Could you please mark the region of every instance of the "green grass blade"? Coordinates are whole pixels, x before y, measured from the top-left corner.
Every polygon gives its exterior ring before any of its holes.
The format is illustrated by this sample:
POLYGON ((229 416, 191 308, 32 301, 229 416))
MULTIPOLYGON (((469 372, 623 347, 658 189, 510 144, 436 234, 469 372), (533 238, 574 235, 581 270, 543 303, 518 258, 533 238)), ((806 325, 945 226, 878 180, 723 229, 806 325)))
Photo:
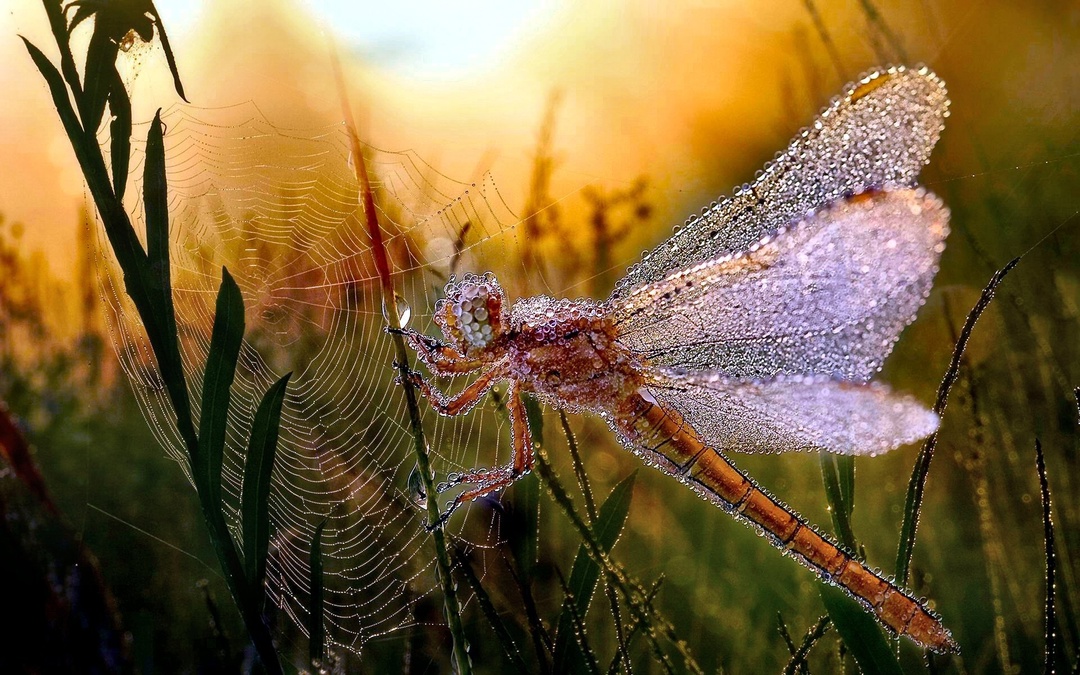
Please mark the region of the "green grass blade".
POLYGON ((459 549, 455 549, 453 553, 457 569, 464 578, 473 592, 479 606, 485 616, 505 654, 516 671, 520 673, 526 673, 530 671, 521 654, 520 649, 517 644, 495 606, 491 598, 473 569, 466 555, 459 549))
POLYGON ((213 509, 221 510, 221 470, 225 444, 227 420, 231 397, 231 390, 245 326, 243 301, 239 288, 227 270, 223 267, 221 284, 217 298, 215 318, 204 378, 200 420, 198 452, 192 461, 194 481, 202 499, 213 509))
MULTIPOLYGON (((857 544, 850 521, 850 514, 853 506, 846 502, 844 495, 845 490, 844 485, 845 478, 838 464, 838 456, 823 450, 819 454, 820 464, 827 502, 837 535, 841 543, 853 554, 857 552, 857 544)), ((852 485, 847 488, 848 493, 854 495, 853 472, 851 476, 852 485)))
MULTIPOLYGON (((914 466, 907 491, 895 566, 895 579, 900 586, 907 585, 916 536, 923 495, 938 436, 936 431, 926 439, 914 466)), ((949 367, 939 386, 933 410, 940 418, 945 411, 950 390, 958 377, 962 358, 976 322, 991 302, 998 287, 1005 277, 1021 260, 1017 256, 992 276, 976 304, 969 313, 953 351, 949 367)))
POLYGON ((864 675, 902 675, 903 671, 896 656, 876 620, 868 613, 866 609, 840 588, 821 583, 820 594, 830 618, 842 640, 854 657, 864 675))
MULTIPOLYGON (((538 556, 539 518, 539 506, 540 486, 538 478, 534 475, 528 475, 515 484, 514 504, 522 519, 518 523, 519 531, 511 535, 511 542, 518 565, 520 574, 527 584, 532 576, 538 556)), ((529 427, 534 443, 542 447, 544 442, 543 414, 541 407, 533 396, 523 396, 523 400, 529 427)))
POLYGON ((310 544, 309 571, 310 576, 309 619, 309 658, 312 663, 322 660, 325 656, 324 598, 323 567, 321 548, 322 534, 327 521, 323 520, 316 528, 310 544))
POLYGON ((851 455, 835 455, 834 460, 839 480, 840 495, 841 495, 849 523, 854 509, 855 487, 855 458, 851 455))
POLYGON ((169 252, 169 228, 168 191, 163 134, 164 130, 158 110, 147 134, 143 178, 143 199, 146 222, 147 255, 140 267, 144 269, 145 283, 150 300, 147 310, 149 317, 143 314, 143 319, 151 336, 159 366, 180 419, 189 421, 191 417, 190 404, 179 348, 177 328, 171 286, 171 268, 169 252))
POLYGON ((270 535, 269 500, 272 472, 276 455, 282 406, 291 372, 272 385, 265 394, 254 417, 245 464, 241 508, 245 576, 254 596, 258 598, 263 595, 266 560, 270 535))
MULTIPOLYGON (((571 658, 580 662, 576 665, 587 666, 574 635, 574 616, 583 617, 587 614, 602 570, 589 554, 584 545, 580 545, 576 555, 568 583, 569 597, 564 602, 558 619, 554 655, 554 672, 567 672, 571 667, 571 658), (571 598, 574 606, 570 606, 571 598)), ((602 550, 609 552, 615 545, 621 533, 628 515, 636 475, 636 471, 616 485, 599 510, 597 520, 593 527, 597 542, 602 550)))
POLYGON ((1051 495, 1046 470, 1045 459, 1040 440, 1036 439, 1036 464, 1039 481, 1041 498, 1046 570, 1046 591, 1044 609, 1044 674, 1051 675, 1056 672, 1055 665, 1057 653, 1057 636, 1058 630, 1055 605, 1056 575, 1057 565, 1055 551, 1055 536, 1052 515, 1051 495))

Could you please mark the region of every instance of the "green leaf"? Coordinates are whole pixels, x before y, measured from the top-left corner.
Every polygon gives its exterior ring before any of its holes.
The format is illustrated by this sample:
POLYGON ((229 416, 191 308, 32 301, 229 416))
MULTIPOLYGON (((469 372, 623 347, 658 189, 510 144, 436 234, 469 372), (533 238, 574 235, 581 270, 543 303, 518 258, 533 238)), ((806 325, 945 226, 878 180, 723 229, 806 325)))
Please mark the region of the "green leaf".
MULTIPOLYGON (((576 660, 577 672, 589 668, 574 637, 574 614, 581 618, 587 614, 599 579, 600 567, 588 554, 585 546, 581 544, 576 555, 567 586, 575 607, 568 606, 569 600, 564 603, 558 620, 553 662, 553 672, 566 672, 571 669, 571 659, 576 660)), ((610 551, 618 540, 628 515, 636 474, 636 470, 614 487, 611 493, 599 509, 597 521, 592 525, 597 542, 604 551, 610 551)))
POLYGON ((323 569, 321 546, 322 533, 328 521, 324 520, 317 526, 311 541, 310 548, 309 568, 310 572, 309 585, 310 590, 309 605, 309 658, 311 662, 320 661, 325 657, 324 600, 323 569))
POLYGON ((820 594, 830 617, 844 643, 851 652, 864 675, 902 675, 903 671, 889 643, 875 619, 869 614, 865 608, 841 589, 822 582, 820 589, 820 594))
POLYGON ((113 68, 113 79, 111 83, 109 97, 109 105, 112 118, 110 125, 111 146, 110 151, 112 167, 114 192, 117 200, 122 202, 127 183, 130 157, 130 141, 132 130, 132 116, 129 97, 117 71, 113 68))
POLYGON ((197 453, 192 462, 194 481, 206 508, 221 510, 221 473, 231 395, 230 389, 233 381, 245 326, 243 301, 239 288, 227 270, 223 266, 221 286, 218 293, 215 317, 206 369, 204 375, 197 453))
POLYGON ((834 459, 839 479, 840 494, 842 498, 847 517, 849 522, 854 509, 855 485, 855 469, 854 456, 850 455, 836 455, 834 459))
POLYGON ((486 590, 477 576, 465 553, 456 548, 453 553, 456 567, 469 585, 479 606, 484 614, 506 656, 519 673, 527 673, 529 669, 521 655, 520 650, 486 590))
MULTIPOLYGON (((853 554, 858 550, 856 541, 850 522, 851 505, 845 501, 843 484, 846 479, 842 476, 843 472, 839 466, 837 456, 822 449, 819 453, 820 463, 827 501, 837 535, 841 543, 853 554)), ((854 490, 853 477, 853 471, 850 477, 851 484, 846 491, 853 496, 854 490)))
MULTIPOLYGON (((519 480, 514 487, 514 508, 521 516, 509 538, 522 577, 526 583, 532 578, 538 554, 540 482, 536 474, 530 474, 519 480)), ((528 424, 532 438, 535 444, 543 446, 543 415, 541 407, 534 397, 525 394, 523 399, 528 424)))
POLYGON ((289 372, 268 389, 258 408, 253 422, 245 464, 241 508, 245 572, 247 582, 256 598, 263 595, 266 560, 270 535, 269 500, 272 471, 275 462, 282 407, 288 382, 291 376, 289 372))
POLYGON ((168 193, 163 136, 164 131, 158 110, 147 134, 143 178, 143 198, 147 232, 147 254, 139 264, 145 287, 143 291, 148 299, 146 310, 140 309, 140 313, 150 335, 157 359, 176 411, 180 428, 190 426, 191 411, 179 347, 174 305, 171 289, 171 270, 169 252, 169 228, 168 193))

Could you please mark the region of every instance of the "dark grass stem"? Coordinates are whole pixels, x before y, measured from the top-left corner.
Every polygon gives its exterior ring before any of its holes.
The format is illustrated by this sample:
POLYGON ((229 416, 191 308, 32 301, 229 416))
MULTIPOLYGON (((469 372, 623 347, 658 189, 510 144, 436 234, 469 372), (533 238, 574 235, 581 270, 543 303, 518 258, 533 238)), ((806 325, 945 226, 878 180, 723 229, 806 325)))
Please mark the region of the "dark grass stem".
POLYGON ((595 523, 597 516, 597 509, 589 480, 587 476, 576 439, 569 425, 568 419, 564 410, 560 409, 559 413, 561 426, 564 433, 573 462, 574 471, 582 493, 590 523, 595 523))
MULTIPOLYGON (((642 624, 635 617, 629 625, 629 629, 626 634, 626 640, 627 648, 632 645, 636 636, 642 632, 643 628, 642 624)), ((664 578, 660 576, 653 584, 646 594, 644 600, 646 604, 651 606, 662 584, 664 578)), ((608 671, 608 675, 617 675, 619 662, 622 658, 620 654, 616 654, 610 664, 608 671)))
POLYGON ((593 675, 600 675, 599 665, 594 653, 587 640, 587 633, 584 623, 584 619, 577 609, 577 601, 565 578, 560 572, 558 576, 566 600, 565 604, 573 626, 574 638, 584 659, 589 672, 593 675))
POLYGON ((845 79, 845 72, 841 58, 819 12, 814 0, 805 0, 804 3, 813 24, 821 40, 838 75, 841 80, 845 79))
POLYGON ((618 565, 610 557, 597 542, 596 535, 575 509, 572 501, 559 481, 543 450, 539 448, 536 453, 536 467, 555 502, 559 505, 581 536, 582 542, 590 556, 600 565, 607 578, 623 595, 634 617, 641 623, 654 655, 665 672, 675 672, 675 666, 659 643, 660 634, 668 640, 682 659, 685 670, 700 675, 704 673, 684 641, 678 637, 673 625, 650 604, 645 590, 618 565))
POLYGON ((1040 487, 1044 536, 1046 571, 1045 581, 1046 587, 1044 614, 1044 674, 1049 675, 1055 673, 1055 658, 1057 650, 1057 626, 1055 605, 1056 569, 1055 540, 1050 489, 1046 471, 1045 458, 1040 441, 1036 439, 1035 443, 1036 455, 1036 464, 1040 487))
MULTIPOLYGON (((598 517, 598 513, 591 487, 578 446, 576 438, 571 428, 565 411, 560 408, 559 413, 560 421, 571 455, 574 469, 583 497, 590 524, 595 526, 598 517)), ((631 673, 632 669, 626 637, 626 632, 623 625, 620 607, 616 591, 610 583, 604 582, 605 591, 612 613, 618 646, 618 651, 616 655, 616 663, 622 662, 625 672, 631 673)))
MULTIPOLYGON (((916 538, 919 517, 926 484, 939 433, 934 431, 926 440, 917 458, 909 483, 895 565, 895 577, 899 585, 906 586, 909 580, 910 566, 916 538)), ((1021 261, 1018 256, 993 275, 976 304, 969 313, 955 346, 949 366, 938 390, 933 410, 941 418, 946 408, 949 394, 958 377, 963 356, 976 323, 992 300, 998 287, 1005 277, 1021 261)))
MULTIPOLYGON (((806 672, 806 659, 810 651, 817 641, 827 633, 830 627, 830 618, 827 616, 821 616, 816 625, 810 629, 798 649, 794 651, 792 657, 789 661, 784 670, 784 675, 794 675, 797 671, 806 672)), ((783 626, 782 620, 780 625, 783 626)), ((790 637, 786 638, 790 641, 790 637)))
POLYGON ((455 548, 453 553, 456 566, 461 572, 462 576, 471 588, 479 606, 494 631, 503 650, 515 670, 519 673, 527 673, 529 669, 522 656, 521 651, 495 606, 491 598, 473 569, 466 553, 459 548, 455 548))
MULTIPOLYGON (((401 328, 400 315, 388 256, 383 239, 362 146, 351 111, 339 61, 334 57, 333 62, 346 128, 349 136, 353 170, 358 183, 373 255, 381 285, 384 313, 391 331, 390 335, 395 347, 395 362, 400 374, 401 386, 405 396, 417 463, 427 499, 428 523, 435 524, 439 522, 440 516, 434 478, 429 459, 416 392, 407 376, 410 371, 409 353, 401 333, 395 331, 401 328)), ((452 567, 442 527, 432 527, 431 534, 435 548, 439 578, 443 593, 444 612, 453 641, 452 660, 456 672, 465 675, 472 672, 468 643, 461 620, 461 610, 452 576, 452 567)))

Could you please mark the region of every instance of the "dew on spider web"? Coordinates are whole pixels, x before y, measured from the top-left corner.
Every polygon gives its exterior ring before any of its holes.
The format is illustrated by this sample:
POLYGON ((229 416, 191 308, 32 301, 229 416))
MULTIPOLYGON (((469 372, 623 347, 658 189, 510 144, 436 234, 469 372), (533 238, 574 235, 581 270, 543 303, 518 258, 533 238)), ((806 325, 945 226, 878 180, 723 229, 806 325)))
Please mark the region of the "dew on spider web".
MULTIPOLYGON (((359 652, 367 641, 414 624, 413 605, 436 587, 432 550, 425 524, 427 498, 417 466, 404 399, 394 380, 392 340, 386 335, 380 285, 349 159, 348 139, 341 125, 302 131, 274 128, 251 103, 224 109, 176 108, 165 113, 173 290, 183 361, 196 419, 222 266, 227 266, 243 293, 247 328, 234 383, 223 473, 224 509, 237 542, 242 537, 238 513, 245 449, 254 413, 264 392, 285 372, 294 370, 285 401, 269 506, 274 530, 266 577, 272 601, 302 633, 307 624, 308 548, 317 523, 329 518, 323 540, 327 638, 330 645, 359 652)), ((488 177, 473 186, 443 176, 410 152, 390 152, 369 148, 369 162, 388 254, 396 271, 398 323, 432 333, 431 313, 453 259, 463 267, 484 264, 484 252, 513 244, 515 218, 488 177), (459 241, 466 228, 470 234, 464 246, 447 248, 438 243, 459 241)), ((164 387, 147 385, 160 380, 146 336, 113 265, 104 264, 99 275, 115 348, 147 421, 165 450, 191 476, 164 387)), ((423 407, 424 425, 437 477, 506 459, 490 455, 506 434, 505 424, 491 412, 448 421, 423 407)), ((488 509, 477 505, 454 519, 451 534, 477 545, 488 546, 498 534, 488 509)), ((141 155, 135 155, 126 206, 142 236, 141 155)), ((146 126, 135 128, 133 139, 145 138, 146 126)))

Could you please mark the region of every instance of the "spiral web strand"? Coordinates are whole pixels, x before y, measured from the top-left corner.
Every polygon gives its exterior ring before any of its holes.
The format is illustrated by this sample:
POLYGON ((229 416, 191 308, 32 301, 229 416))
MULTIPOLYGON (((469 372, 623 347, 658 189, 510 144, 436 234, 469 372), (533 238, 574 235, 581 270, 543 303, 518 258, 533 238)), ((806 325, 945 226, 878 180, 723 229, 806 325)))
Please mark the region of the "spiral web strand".
MULTIPOLYGON (((247 440, 256 408, 265 390, 286 371, 295 371, 285 401, 269 503, 273 532, 266 575, 270 599, 302 633, 308 624, 309 547, 316 525, 329 517, 323 543, 327 643, 358 653, 368 641, 416 624, 415 603, 436 588, 432 550, 409 478, 415 462, 404 398, 394 383, 392 344, 385 334, 380 290, 343 126, 293 132, 272 126, 252 103, 225 109, 175 108, 164 114, 174 299, 185 371, 196 417, 223 264, 228 267, 244 294, 247 326, 234 384, 223 473, 224 509, 235 539, 240 542, 239 506, 247 440)), ((482 252, 513 245, 515 218, 488 177, 470 185, 449 179, 409 152, 388 152, 369 147, 365 149, 401 303, 403 323, 432 333, 429 311, 452 270, 473 268, 482 252)), ((114 266, 105 263, 100 274, 114 346, 146 420, 162 447, 191 477, 184 447, 143 327, 114 266)), ((434 469, 439 475, 507 460, 498 456, 503 423, 492 411, 452 423, 422 409, 434 469)), ((499 536, 490 510, 476 507, 454 521, 452 534, 473 545, 490 546, 499 536)), ((129 214, 143 235, 140 178, 127 191, 129 214)), ((137 148, 130 174, 141 177, 142 148, 137 148)), ((145 137, 145 128, 135 130, 134 139, 145 137)))

